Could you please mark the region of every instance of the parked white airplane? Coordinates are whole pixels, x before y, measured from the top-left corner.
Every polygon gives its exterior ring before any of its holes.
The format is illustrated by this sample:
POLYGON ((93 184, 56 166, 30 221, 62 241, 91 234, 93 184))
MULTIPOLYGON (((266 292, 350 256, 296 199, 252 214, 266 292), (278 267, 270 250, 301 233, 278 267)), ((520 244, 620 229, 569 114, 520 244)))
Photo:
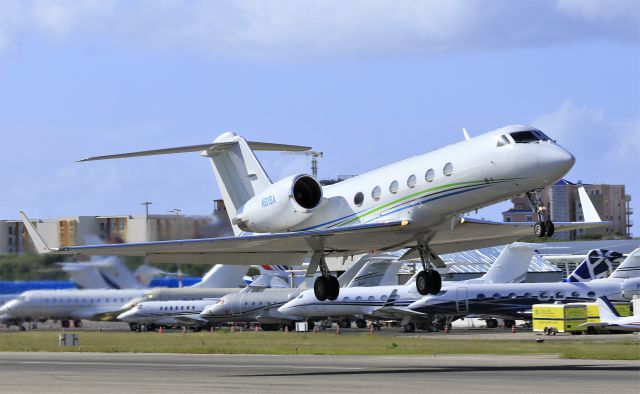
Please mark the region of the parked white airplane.
POLYGON ((592 327, 596 327, 615 330, 634 331, 640 331, 640 314, 636 313, 634 316, 622 317, 611 303, 606 297, 602 297, 595 300, 598 304, 600 322, 590 322, 582 324, 582 326, 592 327))
POLYGON ((640 249, 636 249, 628 256, 608 278, 591 280, 586 282, 529 283, 497 284, 488 285, 482 284, 471 284, 467 286, 444 286, 440 294, 424 296, 407 307, 411 310, 422 313, 433 313, 453 316, 468 315, 468 314, 501 316, 511 318, 529 317, 525 314, 531 311, 533 304, 549 302, 588 302, 600 297, 607 297, 612 299, 628 301, 635 295, 640 295, 640 249))
POLYGON ((22 323, 26 321, 45 321, 49 319, 61 321, 62 327, 69 327, 72 321, 77 328, 82 325, 81 320, 114 320, 123 304, 143 294, 144 290, 138 289, 128 290, 118 289, 83 290, 73 289, 66 290, 37 290, 25 292, 14 300, 7 303, 0 308, 0 321, 8 325, 16 325, 23 329, 22 323))
MULTIPOLYGON (((293 321, 300 320, 300 317, 280 312, 278 308, 301 293, 305 288, 273 289, 266 289, 262 282, 257 280, 245 289, 239 292, 228 294, 221 298, 218 302, 207 307, 201 312, 201 317, 213 322, 259 322, 263 330, 276 330, 282 325, 291 325, 293 321)), ((340 286, 346 288, 364 283, 375 285, 382 283, 388 275, 389 271, 397 272, 398 265, 391 263, 379 264, 388 255, 384 254, 368 254, 361 257, 337 279, 340 286)))
POLYGON ((199 316, 206 306, 216 303, 219 299, 204 299, 202 300, 194 300, 182 301, 178 300, 170 301, 157 301, 141 302, 129 310, 117 316, 118 320, 129 322, 132 331, 137 331, 141 329, 150 331, 154 330, 156 326, 176 326, 176 325, 193 327, 194 331, 198 331, 207 325, 208 321, 199 316))
POLYGON ((179 261, 186 263, 264 264, 265 260, 280 264, 298 265, 307 256, 311 258, 306 276, 311 276, 319 269, 321 274, 314 283, 315 298, 335 300, 339 292, 338 280, 328 272, 325 256, 348 256, 377 250, 385 251, 411 247, 406 257, 421 257, 424 271, 417 277, 416 284, 419 294, 437 294, 441 286, 441 276, 431 268, 445 266, 438 254, 509 243, 533 232, 540 237, 559 231, 603 225, 584 191, 580 191, 586 222, 552 223, 546 215, 537 191, 556 182, 573 166, 575 159, 571 154, 540 131, 532 127, 511 125, 501 128, 455 144, 379 168, 370 172, 324 187, 310 175, 296 175, 272 183, 252 150, 301 151, 309 147, 250 142, 230 132, 220 135, 213 143, 87 158, 81 161, 110 159, 198 151, 211 161, 236 237, 104 245, 49 247, 26 216, 20 213, 38 252, 71 255, 126 255, 145 256, 147 262, 179 261), (462 213, 499 202, 525 192, 538 218, 538 223, 514 223, 490 222, 460 217, 462 213))
MULTIPOLYGON (((341 290, 339 299, 331 301, 320 301, 316 299, 312 291, 306 291, 279 308, 279 312, 290 315, 300 316, 311 320, 328 317, 343 317, 348 319, 354 316, 361 316, 366 318, 404 320, 405 330, 410 331, 415 330, 415 325, 410 322, 412 317, 417 320, 427 317, 406 307, 421 297, 412 282, 417 275, 405 285, 347 288, 341 290)), ((539 245, 535 244, 513 243, 505 248, 486 274, 479 278, 456 282, 444 282, 444 287, 463 287, 475 283, 492 284, 518 282, 524 280, 535 250, 539 245)))

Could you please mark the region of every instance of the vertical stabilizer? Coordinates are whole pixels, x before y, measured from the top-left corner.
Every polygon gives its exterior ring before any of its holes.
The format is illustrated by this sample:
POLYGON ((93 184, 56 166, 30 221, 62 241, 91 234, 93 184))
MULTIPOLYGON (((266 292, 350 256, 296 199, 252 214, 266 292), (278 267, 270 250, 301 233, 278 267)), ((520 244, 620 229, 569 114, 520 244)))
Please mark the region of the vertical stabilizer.
POLYGON ((523 281, 525 278, 535 250, 540 245, 516 242, 506 246, 502 252, 491 266, 487 273, 479 279, 484 283, 517 283, 523 281))
MULTIPOLYGON (((211 148, 201 154, 211 159, 212 167, 230 219, 234 218, 238 212, 249 199, 267 188, 272 184, 262 166, 244 138, 228 131, 217 138, 211 148)), ((242 232, 236 225, 232 224, 234 234, 238 235, 242 232)))
POLYGON ((615 307, 606 297, 601 297, 596 300, 599 308, 599 315, 600 321, 604 322, 608 322, 621 318, 615 307))
POLYGON ((247 270, 247 266, 241 265, 225 265, 219 264, 215 266, 204 275, 201 281, 191 286, 193 288, 236 288, 243 284, 243 277, 247 270))
POLYGON ((623 256, 620 253, 603 249, 594 249, 589 252, 585 258, 567 278, 567 282, 584 282, 596 279, 602 279, 607 277, 612 269, 612 261, 623 256))
POLYGON ((620 264, 610 277, 611 278, 623 279, 636 278, 640 277, 640 248, 637 248, 629 254, 625 260, 620 264))

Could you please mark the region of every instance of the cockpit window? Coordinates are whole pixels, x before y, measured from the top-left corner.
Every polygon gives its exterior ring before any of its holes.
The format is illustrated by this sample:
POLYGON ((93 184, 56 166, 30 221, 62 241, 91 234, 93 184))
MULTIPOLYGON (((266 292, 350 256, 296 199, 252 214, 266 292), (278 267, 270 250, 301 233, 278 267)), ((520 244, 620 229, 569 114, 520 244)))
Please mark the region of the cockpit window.
POLYGON ((537 142, 541 139, 537 136, 531 131, 522 131, 518 132, 510 133, 510 135, 514 140, 517 143, 524 143, 537 142))
POLYGON ((506 145, 511 143, 505 135, 501 135, 498 140, 497 145, 497 147, 505 146, 506 145))
POLYGON ((542 141, 550 141, 551 139, 545 134, 542 131, 538 130, 532 130, 539 138, 542 141))

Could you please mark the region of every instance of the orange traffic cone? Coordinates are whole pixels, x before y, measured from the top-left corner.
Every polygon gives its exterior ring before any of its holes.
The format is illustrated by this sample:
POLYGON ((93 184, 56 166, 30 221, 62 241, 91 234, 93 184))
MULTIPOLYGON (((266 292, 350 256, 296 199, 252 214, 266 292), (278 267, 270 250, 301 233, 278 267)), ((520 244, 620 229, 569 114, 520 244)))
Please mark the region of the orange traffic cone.
POLYGON ((257 333, 259 330, 259 326, 256 324, 254 327, 254 331, 257 333))
POLYGON ((516 333, 516 327, 515 322, 512 326, 512 330, 511 331, 512 333, 516 333))
POLYGON ((235 326, 233 325, 231 325, 230 330, 230 332, 234 332, 235 330, 235 326))
POLYGON ((341 333, 340 325, 338 323, 336 331, 336 335, 340 335, 341 333))
POLYGON ((287 334, 289 333, 289 326, 286 324, 285 323, 284 329, 284 333, 287 334))
POLYGON ((160 326, 158 330, 158 334, 159 332, 160 334, 164 333, 164 327, 162 326, 160 326))
POLYGON ((446 323, 444 333, 449 333, 449 325, 447 324, 446 323))
POLYGON ((372 324, 370 325, 370 329, 369 331, 370 335, 373 335, 375 331, 374 330, 374 325, 372 324))

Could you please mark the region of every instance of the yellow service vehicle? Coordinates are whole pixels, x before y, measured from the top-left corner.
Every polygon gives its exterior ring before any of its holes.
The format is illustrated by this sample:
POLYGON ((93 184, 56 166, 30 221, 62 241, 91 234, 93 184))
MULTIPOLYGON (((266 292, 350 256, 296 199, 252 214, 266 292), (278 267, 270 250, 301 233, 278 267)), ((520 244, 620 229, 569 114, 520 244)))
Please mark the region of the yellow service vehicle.
POLYGON ((535 304, 533 307, 533 332, 542 332, 546 335, 554 335, 557 333, 562 333, 569 332, 574 335, 585 333, 586 328, 581 325, 587 322, 587 308, 585 304, 535 304))

